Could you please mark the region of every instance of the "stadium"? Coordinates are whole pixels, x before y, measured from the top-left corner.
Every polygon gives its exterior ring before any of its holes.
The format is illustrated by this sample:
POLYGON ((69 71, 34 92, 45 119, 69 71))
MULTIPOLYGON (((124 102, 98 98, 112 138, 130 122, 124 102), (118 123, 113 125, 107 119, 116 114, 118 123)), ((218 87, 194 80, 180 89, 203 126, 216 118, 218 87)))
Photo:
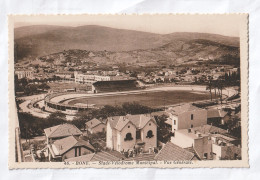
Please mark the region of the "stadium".
POLYGON ((132 103, 134 102, 142 105, 147 106, 154 108, 167 107, 175 104, 207 100, 211 97, 209 93, 204 86, 162 86, 164 87, 158 86, 148 87, 145 89, 140 88, 135 80, 126 80, 124 81, 98 81, 92 85, 92 93, 80 92, 65 92, 59 93, 47 94, 44 99, 44 105, 45 111, 49 111, 52 112, 57 110, 67 114, 74 114, 80 111, 84 111, 90 108, 99 108, 104 106, 109 105, 113 106, 120 105, 127 102, 132 103))

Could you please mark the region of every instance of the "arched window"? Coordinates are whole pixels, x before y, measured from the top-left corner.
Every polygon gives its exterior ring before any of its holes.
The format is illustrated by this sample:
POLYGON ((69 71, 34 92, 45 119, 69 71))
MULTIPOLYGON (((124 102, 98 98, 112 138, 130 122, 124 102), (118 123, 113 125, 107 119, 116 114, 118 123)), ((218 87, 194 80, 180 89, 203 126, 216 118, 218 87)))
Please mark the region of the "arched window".
POLYGON ((132 134, 131 133, 127 133, 125 139, 123 140, 128 141, 134 140, 133 139, 132 134))
POLYGON ((152 138, 154 136, 152 131, 150 129, 147 133, 146 139, 147 138, 152 138))

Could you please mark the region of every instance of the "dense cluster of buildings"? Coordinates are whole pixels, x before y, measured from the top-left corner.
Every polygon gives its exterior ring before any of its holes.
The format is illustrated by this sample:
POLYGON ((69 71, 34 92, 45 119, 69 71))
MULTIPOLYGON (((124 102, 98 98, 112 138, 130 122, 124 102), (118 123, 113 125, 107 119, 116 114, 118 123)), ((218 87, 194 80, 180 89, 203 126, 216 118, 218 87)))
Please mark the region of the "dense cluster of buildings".
POLYGON ((63 124, 48 128, 44 130, 46 138, 47 147, 35 153, 34 156, 39 159, 40 154, 44 153, 44 157, 49 161, 92 161, 129 160, 140 161, 149 160, 149 161, 158 160, 233 160, 241 158, 241 140, 229 134, 228 130, 212 125, 215 119, 215 124, 222 123, 226 123, 226 113, 218 109, 212 109, 208 110, 195 107, 189 104, 180 106, 172 107, 161 113, 167 115, 167 119, 166 123, 170 129, 171 135, 170 141, 164 144, 158 140, 158 125, 154 114, 145 114, 118 116, 109 117, 106 119, 93 119, 86 122, 86 129, 87 133, 84 133, 75 126, 70 124, 63 124), (106 137, 104 140, 105 144, 102 151, 96 149, 86 137, 91 134, 97 134, 104 133, 106 137))

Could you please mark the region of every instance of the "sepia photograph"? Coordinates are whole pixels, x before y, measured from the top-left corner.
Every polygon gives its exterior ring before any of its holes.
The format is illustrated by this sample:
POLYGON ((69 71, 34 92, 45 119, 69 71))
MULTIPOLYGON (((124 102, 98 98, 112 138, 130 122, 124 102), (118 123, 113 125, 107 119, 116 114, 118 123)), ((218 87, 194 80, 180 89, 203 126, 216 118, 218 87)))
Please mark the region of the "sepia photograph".
POLYGON ((248 167, 248 66, 248 44, 247 14, 183 15, 158 15, 13 15, 9 17, 9 168, 77 168, 81 167, 114 168, 156 167, 161 168, 188 167, 248 167))

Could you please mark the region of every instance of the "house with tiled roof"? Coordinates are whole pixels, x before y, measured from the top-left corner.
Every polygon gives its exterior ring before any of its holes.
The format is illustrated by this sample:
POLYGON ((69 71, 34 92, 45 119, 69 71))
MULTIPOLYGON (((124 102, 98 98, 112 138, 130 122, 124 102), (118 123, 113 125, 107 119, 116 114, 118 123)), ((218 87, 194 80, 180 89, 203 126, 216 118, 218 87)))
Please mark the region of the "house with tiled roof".
POLYGON ((44 131, 46 138, 47 144, 49 144, 56 140, 70 136, 78 136, 82 135, 82 132, 75 126, 74 125, 65 123, 66 124, 62 124, 55 126, 44 129, 44 131))
POLYGON ((86 123, 86 128, 91 134, 99 132, 105 132, 106 130, 106 124, 101 121, 101 120, 95 118, 87 122, 86 123))
POLYGON ((171 107, 165 111, 168 113, 169 117, 172 121, 172 130, 173 132, 180 129, 186 129, 196 127, 207 124, 207 111, 204 109, 202 109, 187 103, 187 104, 182 105, 174 107, 171 107))
POLYGON ((48 145, 49 155, 49 160, 59 161, 63 161, 65 159, 76 157, 88 154, 94 153, 95 151, 95 149, 89 142, 84 140, 80 137, 74 136, 70 136, 57 140, 53 143, 48 145))
POLYGON ((102 151, 102 152, 93 153, 81 156, 71 158, 63 160, 66 162, 78 162, 76 161, 85 162, 104 161, 119 161, 123 159, 123 156, 116 156, 113 154, 109 152, 102 151))
POLYGON ((125 151, 132 150, 136 148, 140 148, 144 152, 157 147, 157 125, 155 119, 150 115, 141 114, 137 115, 133 115, 119 116, 109 117, 107 123, 106 143, 108 148, 121 152, 121 151, 125 151))
POLYGON ((228 113, 222 110, 216 109, 208 109, 207 112, 207 123, 210 124, 216 125, 223 124, 224 124, 225 115, 226 116, 228 115, 228 113))
POLYGON ((183 161, 188 160, 186 161, 195 160, 199 160, 195 153, 194 153, 190 151, 180 147, 170 142, 169 142, 163 146, 163 147, 155 157, 154 159, 160 161, 167 161, 165 160, 174 161, 183 161))

